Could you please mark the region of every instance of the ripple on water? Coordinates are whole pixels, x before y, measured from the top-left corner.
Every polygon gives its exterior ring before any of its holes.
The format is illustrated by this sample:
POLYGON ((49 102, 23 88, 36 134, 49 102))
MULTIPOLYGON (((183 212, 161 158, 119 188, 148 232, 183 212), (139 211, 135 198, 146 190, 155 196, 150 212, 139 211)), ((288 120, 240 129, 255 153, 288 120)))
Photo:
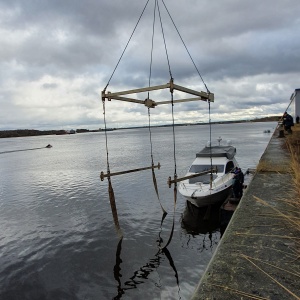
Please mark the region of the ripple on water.
MULTIPOLYGON (((172 240, 166 252, 159 251, 157 239, 162 238, 162 244, 166 243, 171 233, 174 204, 173 189, 169 189, 166 183, 167 179, 174 171, 172 140, 169 128, 155 128, 152 134, 156 162, 158 158, 163 167, 155 172, 161 201, 168 214, 161 227, 162 212, 154 189, 151 172, 139 172, 123 176, 112 177, 112 181, 120 225, 124 235, 123 239, 119 240, 114 224, 109 200, 107 180, 101 182, 99 178, 100 171, 106 170, 105 140, 103 133, 66 136, 31 137, 24 139, 0 139, 0 148, 7 150, 25 147, 32 148, 50 143, 54 148, 37 151, 17 152, 0 156, 0 228, 0 299, 10 300, 73 299, 110 299, 121 296, 125 299, 188 299, 191 294, 213 253, 220 238, 219 232, 194 232, 182 227, 182 214, 185 208, 185 200, 178 194, 174 222, 174 231, 172 240)), ((148 165, 150 156, 148 130, 137 129, 111 132, 109 144, 112 171, 119 171, 148 165)), ((256 166, 269 138, 262 134, 261 124, 231 124, 214 127, 216 134, 225 140, 230 138, 238 150, 238 160, 242 167, 256 166)), ((176 128, 176 147, 178 169, 186 170, 194 158, 195 154, 207 139, 204 131, 208 128, 204 125, 176 128)))

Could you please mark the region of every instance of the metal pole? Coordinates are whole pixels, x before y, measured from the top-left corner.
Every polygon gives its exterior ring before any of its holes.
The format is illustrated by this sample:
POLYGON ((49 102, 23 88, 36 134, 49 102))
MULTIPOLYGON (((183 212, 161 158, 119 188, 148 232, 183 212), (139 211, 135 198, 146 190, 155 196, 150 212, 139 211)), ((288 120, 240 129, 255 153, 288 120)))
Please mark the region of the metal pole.
POLYGON ((148 167, 141 168, 128 170, 127 171, 123 171, 112 173, 108 172, 107 174, 104 174, 103 170, 100 174, 100 178, 102 182, 103 181, 105 177, 109 177, 113 176, 126 174, 129 173, 136 172, 144 170, 156 168, 160 169, 160 163, 158 163, 155 167, 155 165, 148 167))

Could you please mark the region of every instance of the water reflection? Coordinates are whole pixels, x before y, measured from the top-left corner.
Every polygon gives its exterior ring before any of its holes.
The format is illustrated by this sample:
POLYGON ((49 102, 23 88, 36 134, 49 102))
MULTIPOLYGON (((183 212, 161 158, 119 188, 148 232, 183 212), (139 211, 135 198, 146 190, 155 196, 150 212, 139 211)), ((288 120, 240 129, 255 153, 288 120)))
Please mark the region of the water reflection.
POLYGON ((219 229, 220 223, 219 217, 219 213, 220 205, 216 206, 212 206, 204 207, 199 208, 195 206, 188 201, 186 201, 186 206, 182 216, 181 226, 187 233, 192 234, 203 234, 212 233, 219 229))
MULTIPOLYGON (((163 299, 178 299, 179 282, 181 286, 180 295, 184 300, 190 298, 201 276, 204 272, 220 239, 220 232, 208 222, 202 222, 203 225, 190 228, 186 216, 182 227, 180 218, 185 208, 185 202, 181 196, 177 206, 173 239, 168 249, 174 261, 167 257, 168 251, 159 253, 156 242, 161 218, 161 210, 157 201, 151 178, 151 172, 144 176, 135 173, 131 176, 116 177, 112 182, 119 212, 121 217, 120 224, 128 239, 124 237, 120 244, 116 241, 107 183, 99 181, 99 173, 106 164, 105 155, 105 143, 103 133, 89 133, 67 136, 47 136, 10 139, 0 139, 0 151, 38 147, 50 143, 54 147, 46 150, 24 151, 0 155, 0 223, 2 230, 0 236, 0 264, 2 268, 0 275, 0 299, 8 300, 13 299, 110 299, 117 297, 124 299, 160 299, 159 295, 152 295, 160 292, 163 299), (133 285, 133 281, 144 281, 143 285, 134 283, 137 288, 129 290, 133 285), (140 195, 147 195, 147 200, 140 201, 140 195), (141 265, 143 270, 144 279, 138 271, 141 265), (153 270, 147 275, 144 271, 153 270), (174 269, 174 262, 179 275, 174 269), (159 269, 153 272, 155 266, 159 269)), ((238 150, 237 158, 242 169, 255 168, 270 138, 263 131, 266 125, 260 123, 242 124, 216 124, 214 140, 220 136, 225 140, 231 139, 238 150)), ((134 168, 137 162, 143 162, 149 153, 147 129, 113 130, 110 142, 111 164, 121 169, 134 168)), ((163 239, 166 244, 171 227, 173 202, 169 201, 171 192, 165 181, 173 170, 173 161, 169 158, 173 147, 171 139, 167 139, 170 128, 156 128, 153 137, 155 153, 159 154, 158 160, 164 165, 156 175, 160 196, 170 213, 164 222, 163 239)), ((183 175, 199 146, 206 143, 207 125, 198 126, 184 126, 176 128, 176 151, 178 156, 177 167, 183 175)))
POLYGON ((187 239, 184 243, 183 247, 190 248, 190 244, 193 239, 199 235, 203 236, 200 247, 199 245, 197 250, 201 251, 210 249, 213 250, 214 246, 219 242, 219 236, 215 233, 219 233, 220 229, 220 205, 214 205, 200 208, 195 206, 188 201, 186 201, 186 206, 181 219, 181 227, 187 238, 187 239))
MULTIPOLYGON (((172 258, 171 254, 167 248, 163 248, 161 247, 163 240, 160 235, 161 231, 160 232, 157 240, 158 246, 158 250, 156 254, 151 258, 142 266, 135 271, 131 277, 122 284, 121 277, 122 277, 121 266, 122 262, 121 256, 122 248, 122 244, 123 238, 120 239, 117 246, 116 255, 116 263, 113 269, 114 277, 117 282, 117 295, 112 299, 121 299, 125 292, 132 289, 136 289, 139 285, 145 283, 149 276, 153 271, 157 271, 161 263, 164 259, 166 257, 172 270, 174 273, 174 275, 178 289, 178 299, 181 299, 178 273, 174 262, 172 258)), ((165 216, 165 215, 163 215, 161 222, 161 230, 165 216)), ((156 286, 160 287, 160 284, 156 283, 156 286)))

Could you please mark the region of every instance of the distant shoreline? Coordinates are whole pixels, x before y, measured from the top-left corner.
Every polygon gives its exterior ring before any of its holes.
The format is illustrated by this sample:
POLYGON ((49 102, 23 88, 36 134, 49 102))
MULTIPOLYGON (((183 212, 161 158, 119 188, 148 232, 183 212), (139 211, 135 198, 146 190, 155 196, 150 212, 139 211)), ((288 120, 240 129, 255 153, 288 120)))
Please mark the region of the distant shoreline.
MULTIPOLYGON (((23 129, 19 129, 15 130, 4 130, 0 131, 0 138, 23 137, 30 136, 53 135, 62 135, 79 133, 100 132, 104 132, 106 129, 98 129, 94 130, 84 129, 79 129, 67 131, 65 130, 45 130, 23 129)), ((281 116, 271 116, 273 117, 256 118, 258 119, 248 120, 224 121, 213 122, 210 124, 223 124, 257 122, 277 122, 281 116)), ((149 126, 136 126, 138 127, 133 127, 111 128, 107 128, 106 131, 120 130, 127 129, 134 129, 145 128, 149 126)), ((194 124, 186 123, 181 124, 175 124, 175 126, 185 126, 202 125, 206 125, 209 123, 192 123, 194 124)), ((154 125, 151 127, 169 127, 173 124, 166 124, 164 125, 154 125)))

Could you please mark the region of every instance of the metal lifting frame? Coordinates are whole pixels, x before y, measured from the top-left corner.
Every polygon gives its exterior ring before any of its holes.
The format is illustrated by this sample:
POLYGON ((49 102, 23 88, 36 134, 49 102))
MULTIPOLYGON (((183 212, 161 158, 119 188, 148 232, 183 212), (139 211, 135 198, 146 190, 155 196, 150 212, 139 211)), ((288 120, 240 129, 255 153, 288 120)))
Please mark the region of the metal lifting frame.
MULTIPOLYGON (((113 93, 109 92, 106 93, 106 87, 102 92, 102 98, 103 104, 107 98, 108 101, 117 100, 142 104, 149 108, 154 108, 158 105, 165 104, 171 104, 180 102, 199 101, 199 100, 204 101, 214 102, 214 94, 201 91, 197 91, 174 84, 172 77, 169 83, 162 85, 148 87, 117 92, 113 93), (157 102, 153 100, 148 98, 144 100, 145 101, 132 98, 125 97, 122 95, 134 94, 158 90, 166 89, 170 89, 171 94, 175 90, 183 92, 187 94, 193 95, 198 97, 192 98, 179 99, 175 100, 161 101, 157 102)), ((108 177, 116 175, 120 175, 128 173, 136 172, 149 169, 160 168, 160 163, 159 165, 142 168, 125 171, 104 174, 102 171, 100 177, 103 182, 105 177, 108 177)), ((196 177, 216 170, 210 170, 205 172, 199 173, 181 178, 180 179, 176 178, 173 181, 169 176, 168 183, 169 187, 173 183, 181 181, 185 179, 196 177)))
POLYGON ((174 103, 181 102, 198 101, 200 100, 205 101, 214 102, 214 94, 201 91, 196 91, 179 85, 175 85, 172 78, 169 83, 162 85, 148 87, 117 92, 113 93, 104 91, 103 89, 102 94, 102 101, 106 100, 111 101, 112 99, 117 100, 142 104, 149 108, 155 108, 157 105, 174 103), (133 94, 158 90, 166 89, 169 88, 171 93, 175 90, 183 92, 191 95, 198 96, 194 98, 177 99, 175 100, 161 101, 157 102, 148 98, 144 100, 145 101, 122 96, 124 95, 133 94))

